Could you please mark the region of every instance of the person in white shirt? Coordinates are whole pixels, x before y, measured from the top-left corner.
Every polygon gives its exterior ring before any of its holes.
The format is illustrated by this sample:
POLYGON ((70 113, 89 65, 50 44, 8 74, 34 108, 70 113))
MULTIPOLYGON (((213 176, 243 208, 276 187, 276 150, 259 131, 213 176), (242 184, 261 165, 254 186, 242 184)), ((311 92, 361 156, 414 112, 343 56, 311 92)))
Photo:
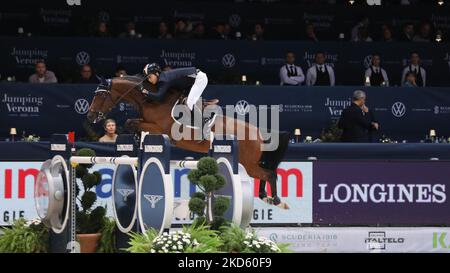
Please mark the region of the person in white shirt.
POLYGON ((369 80, 371 86, 389 86, 389 82, 387 74, 385 70, 380 66, 381 60, 380 55, 376 54, 372 55, 371 65, 365 72, 365 81, 369 80))
POLYGON ((38 60, 35 65, 35 73, 30 76, 29 79, 29 83, 57 83, 58 81, 53 71, 47 70, 45 62, 42 60, 38 60))
POLYGON ((304 82, 305 78, 303 71, 301 67, 295 65, 295 54, 292 52, 287 52, 286 57, 286 64, 280 68, 279 77, 280 75, 280 85, 285 85, 298 86, 302 84, 304 82))
POLYGON ((406 66, 403 71, 401 80, 402 86, 404 85, 406 76, 408 72, 414 72, 416 75, 416 83, 418 87, 425 87, 426 85, 426 70, 422 67, 420 65, 420 58, 418 53, 416 52, 412 52, 410 56, 410 65, 406 66))
POLYGON ((321 52, 315 53, 315 64, 308 69, 306 77, 306 85, 311 86, 335 86, 335 76, 333 68, 325 63, 326 59, 325 53, 321 52))

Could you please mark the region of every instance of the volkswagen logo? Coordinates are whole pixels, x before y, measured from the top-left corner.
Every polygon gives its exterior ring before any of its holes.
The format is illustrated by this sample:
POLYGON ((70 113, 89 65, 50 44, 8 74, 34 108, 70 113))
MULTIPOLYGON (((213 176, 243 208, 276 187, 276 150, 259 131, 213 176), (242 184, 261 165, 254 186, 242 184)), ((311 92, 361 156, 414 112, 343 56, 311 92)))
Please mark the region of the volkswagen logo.
POLYGON ((372 64, 372 55, 369 55, 365 57, 364 62, 364 66, 365 68, 369 68, 372 64))
POLYGON ((230 53, 226 53, 222 58, 222 63, 224 67, 229 68, 233 67, 234 66, 236 61, 234 56, 230 53))
POLYGON ((238 115, 246 115, 249 111, 250 107, 248 102, 244 100, 240 100, 236 103, 235 108, 235 110, 238 115))
POLYGON ((81 115, 86 114, 88 112, 89 108, 89 102, 85 99, 78 99, 75 103, 74 108, 77 113, 81 115))
POLYGON ((76 58, 76 62, 78 65, 82 65, 89 64, 90 60, 90 57, 88 53, 84 51, 81 51, 77 53, 76 58))
POLYGON ((406 111, 406 107, 404 103, 400 102, 395 102, 392 106, 391 111, 392 109, 392 114, 396 117, 401 117, 405 115, 406 111))
POLYGON ((98 18, 100 22, 108 22, 110 21, 110 17, 109 13, 108 13, 105 11, 100 11, 98 14, 98 18))
POLYGON ((241 17, 237 14, 233 14, 229 16, 229 20, 228 20, 231 27, 235 28, 239 26, 241 23, 241 17))

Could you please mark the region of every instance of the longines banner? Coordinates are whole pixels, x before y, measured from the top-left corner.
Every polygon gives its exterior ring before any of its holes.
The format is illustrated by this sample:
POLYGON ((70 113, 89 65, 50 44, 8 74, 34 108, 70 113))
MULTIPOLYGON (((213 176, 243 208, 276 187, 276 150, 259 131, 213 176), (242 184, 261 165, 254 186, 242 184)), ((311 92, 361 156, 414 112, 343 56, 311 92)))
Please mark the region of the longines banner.
POLYGON ((290 249, 296 252, 321 252, 340 253, 344 252, 371 253, 422 253, 427 252, 450 253, 450 228, 428 227, 401 228, 383 227, 337 227, 329 228, 325 227, 313 228, 306 227, 286 228, 276 228, 257 228, 256 231, 258 235, 266 237, 278 243, 290 243, 290 249))
MULTIPOLYGON (((280 196, 289 204, 291 210, 285 210, 265 203, 256 199, 258 195, 259 184, 255 181, 254 186, 254 195, 255 199, 252 223, 278 224, 299 222, 306 223, 312 223, 312 162, 284 162, 278 168, 280 196)), ((32 219, 37 217, 34 201, 34 184, 42 162, 0 162, 0 226, 10 224, 12 220, 22 217, 32 219)), ((175 206, 173 224, 191 223, 193 216, 189 212, 188 204, 190 197, 196 190, 186 177, 190 170, 183 168, 176 169, 172 168, 175 206)), ((102 175, 102 181, 95 189, 98 199, 98 205, 107 206, 109 216, 113 216, 112 208, 111 189, 113 174, 113 166, 106 164, 95 164, 92 171, 99 171, 102 175)))
POLYGON ((328 162, 319 161, 313 164, 314 183, 314 223, 357 225, 363 225, 375 223, 384 224, 396 223, 402 225, 438 225, 450 223, 450 201, 448 197, 450 170, 450 162, 364 162, 360 161, 328 162))
MULTIPOLYGON (((450 127, 448 123, 450 116, 450 94, 446 88, 372 88, 350 87, 312 87, 306 88, 271 86, 231 86, 209 85, 204 93, 204 98, 218 98, 222 106, 230 105, 235 107, 236 116, 248 114, 249 105, 260 106, 270 104, 279 105, 280 129, 293 132, 295 128, 300 128, 304 136, 319 137, 323 129, 329 128, 340 116, 343 109, 351 104, 351 93, 357 89, 365 90, 368 96, 367 105, 374 113, 381 126, 379 132, 373 136, 376 142, 381 134, 401 142, 402 140, 417 141, 424 138, 431 128, 435 129, 439 136, 450 137, 450 127)), ((86 136, 86 131, 90 126, 99 133, 103 133, 102 124, 90 125, 86 122, 86 116, 96 85, 0 83, 0 140, 9 137, 9 127, 17 128, 19 136, 25 131, 26 135, 34 133, 44 139, 55 133, 63 133, 74 130, 78 137, 86 136)), ((127 118, 135 118, 136 114, 129 104, 119 103, 109 116, 115 119, 122 129, 127 118)))

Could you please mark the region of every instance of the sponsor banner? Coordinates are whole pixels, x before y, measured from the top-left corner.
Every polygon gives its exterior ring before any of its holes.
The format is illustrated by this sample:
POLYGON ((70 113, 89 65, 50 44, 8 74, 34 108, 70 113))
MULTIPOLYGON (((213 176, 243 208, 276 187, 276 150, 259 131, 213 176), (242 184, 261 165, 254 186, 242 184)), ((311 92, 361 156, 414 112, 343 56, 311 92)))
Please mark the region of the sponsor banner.
MULTIPOLYGON (((245 115, 247 120, 249 109, 254 106, 263 111, 279 105, 279 129, 293 132, 295 128, 301 128, 303 136, 318 137, 339 118, 343 110, 350 105, 352 92, 360 88, 368 94, 368 105, 381 125, 381 131, 374 132, 373 140, 378 141, 383 133, 388 138, 402 142, 403 140, 419 142, 431 128, 435 129, 439 137, 447 138, 450 134, 448 119, 450 112, 450 95, 446 88, 398 88, 352 87, 307 87, 297 88, 274 86, 226 86, 226 93, 223 85, 209 85, 203 94, 205 99, 218 98, 225 110, 227 106, 234 106, 237 115, 245 115), (274 98, 280 91, 284 95, 274 98)), ((26 134, 35 134, 46 140, 54 132, 76 131, 78 137, 85 137, 87 131, 93 129, 98 134, 103 133, 102 123, 88 125, 86 116, 96 85, 56 84, 38 85, 34 84, 0 83, 0 134, 0 139, 10 138, 9 128, 26 128, 26 134)), ((131 105, 121 102, 107 116, 115 119, 119 128, 123 127, 127 119, 135 118, 137 114, 131 105)), ((186 50, 186 55, 165 51, 165 58, 185 60, 189 55, 186 50)), ((223 62, 225 66, 235 66, 237 60, 228 55, 224 55, 223 62)))
POLYGON ((367 162, 355 161, 333 162, 318 162, 314 163, 313 169, 314 177, 314 213, 313 223, 354 225, 367 224, 401 224, 434 225, 450 223, 450 201, 448 197, 450 170, 450 162, 367 162))
MULTIPOLYGON (((255 199, 252 223, 307 223, 311 223, 312 219, 312 162, 283 162, 278 169, 278 187, 281 198, 290 206, 291 210, 285 210, 265 203, 258 199, 259 181, 254 182, 254 193, 255 199)), ((9 224, 15 219, 22 217, 29 219, 37 217, 34 201, 34 183, 43 162, 0 162, 0 226, 9 224)), ((170 169, 173 175, 175 204, 173 224, 191 223, 193 217, 188 208, 189 197, 197 190, 186 178, 190 170, 185 168, 170 169)), ((95 189, 98 198, 97 204, 107 207, 108 216, 113 216, 111 195, 113 172, 113 164, 95 164, 90 171, 99 171, 102 175, 102 182, 95 189)))
MULTIPOLYGON (((149 62, 156 62, 176 68, 180 67, 195 66, 206 72, 211 80, 216 83, 231 82, 237 76, 247 75, 248 83, 261 82, 265 84, 279 84, 279 68, 285 64, 285 48, 292 48, 296 56, 297 63, 305 73, 314 64, 316 51, 323 51, 326 55, 326 63, 334 68, 337 85, 363 85, 365 81, 364 73, 370 63, 373 52, 383 52, 382 64, 388 75, 390 86, 400 86, 402 69, 409 63, 409 51, 418 50, 414 44, 387 44, 371 43, 359 44, 343 42, 269 42, 261 41, 258 45, 258 50, 254 50, 254 44, 247 41, 210 41, 206 44, 202 41, 191 40, 180 43, 165 40, 141 39, 118 39, 74 38, 54 38, 32 37, 23 38, 9 37, 3 38, 0 47, 0 57, 3 62, 0 73, 5 78, 14 76, 17 81, 27 81, 37 60, 44 59, 50 70, 54 71, 61 82, 66 82, 73 77, 72 74, 80 65, 89 64, 96 68, 97 73, 105 77, 113 76, 117 65, 124 65, 130 74, 142 71, 144 65, 149 62), (148 50, 148 45, 152 45, 152 50, 148 50), (29 45, 40 45, 35 47, 29 45)), ((427 71, 427 86, 448 86, 450 80, 445 76, 448 71, 446 56, 450 50, 449 45, 444 43, 437 47, 432 44, 422 44, 419 51, 422 65, 427 71)), ((317 18, 328 24, 330 18, 317 18)), ((317 21, 316 25, 325 25, 317 21)), ((233 16, 233 20, 238 20, 233 16)))
POLYGON ((443 252, 446 253, 450 252, 450 228, 426 227, 406 227, 402 228, 386 227, 335 227, 331 228, 325 227, 316 228, 312 227, 303 227, 287 228, 277 227, 275 228, 256 228, 256 233, 260 236, 264 236, 277 243, 288 243, 291 250, 295 252, 321 252, 340 253, 344 252, 373 253, 405 253, 443 252))
MULTIPOLYGON (((21 217, 28 219, 32 219, 38 217, 35 207, 34 198, 34 187, 36 178, 43 162, 0 162, 0 226, 5 225, 9 225, 12 221, 21 217)), ((111 189, 113 173, 113 169, 111 165, 105 164, 96 164, 89 170, 94 171, 99 171, 102 175, 102 181, 95 189, 97 196, 97 204, 101 206, 106 206, 108 215, 113 217, 112 206, 111 189)), ((84 189, 80 188, 81 192, 84 189)))

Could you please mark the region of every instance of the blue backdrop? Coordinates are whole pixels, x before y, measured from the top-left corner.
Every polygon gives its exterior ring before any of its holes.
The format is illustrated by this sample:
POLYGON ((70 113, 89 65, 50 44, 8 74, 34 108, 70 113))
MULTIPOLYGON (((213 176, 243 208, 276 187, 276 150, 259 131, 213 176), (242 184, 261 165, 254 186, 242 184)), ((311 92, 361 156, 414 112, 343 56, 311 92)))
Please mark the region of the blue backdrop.
MULTIPOLYGON (((74 129, 79 137, 86 134, 83 123, 86 127, 86 113, 96 85, 52 84, 0 83, 0 133, 3 139, 9 136, 9 128, 16 127, 19 135, 24 131, 28 134, 34 133, 44 138, 53 133, 65 133, 74 129)), ((280 129, 292 131, 296 128, 301 128, 303 135, 319 136, 322 130, 329 127, 340 115, 342 109, 349 105, 352 92, 362 87, 309 87, 251 86, 234 86, 212 85, 207 87, 204 98, 219 98, 221 106, 241 104, 246 102, 256 105, 280 105, 280 129)), ((412 141, 416 141, 424 138, 431 128, 435 129, 440 136, 450 136, 450 94, 447 88, 372 88, 361 88, 368 93, 367 106, 373 110, 381 125, 381 132, 400 141, 404 139, 412 141)), ((118 125, 122 126, 126 119, 135 117, 136 113, 130 106, 120 102, 110 116, 118 120, 118 125)), ((97 125, 94 129, 101 131, 101 127, 97 125)))
POLYGON ((305 73, 314 61, 314 54, 319 50, 326 52, 328 57, 327 62, 335 68, 337 85, 360 85, 364 83, 364 73, 373 53, 381 53, 382 63, 388 74, 391 86, 399 85, 403 67, 408 64, 410 51, 418 51, 422 59, 422 65, 427 71, 427 84, 431 86, 450 86, 450 43, 389 43, 307 42, 287 41, 281 42, 255 41, 203 41, 187 40, 179 41, 144 39, 90 38, 12 38, 0 37, 0 58, 2 62, 0 73, 3 79, 9 76, 15 76, 18 81, 28 81, 28 77, 34 72, 34 63, 40 59, 46 60, 49 69, 55 72, 61 82, 71 82, 79 77, 79 65, 84 64, 91 64, 98 73, 106 77, 112 76, 118 64, 124 66, 130 74, 141 72, 146 63, 154 62, 175 67, 195 66, 207 72, 211 82, 222 83, 238 83, 244 73, 251 82, 259 81, 265 84, 279 84, 279 69, 284 63, 284 57, 287 50, 291 50, 296 53, 298 65, 302 67, 305 73))

